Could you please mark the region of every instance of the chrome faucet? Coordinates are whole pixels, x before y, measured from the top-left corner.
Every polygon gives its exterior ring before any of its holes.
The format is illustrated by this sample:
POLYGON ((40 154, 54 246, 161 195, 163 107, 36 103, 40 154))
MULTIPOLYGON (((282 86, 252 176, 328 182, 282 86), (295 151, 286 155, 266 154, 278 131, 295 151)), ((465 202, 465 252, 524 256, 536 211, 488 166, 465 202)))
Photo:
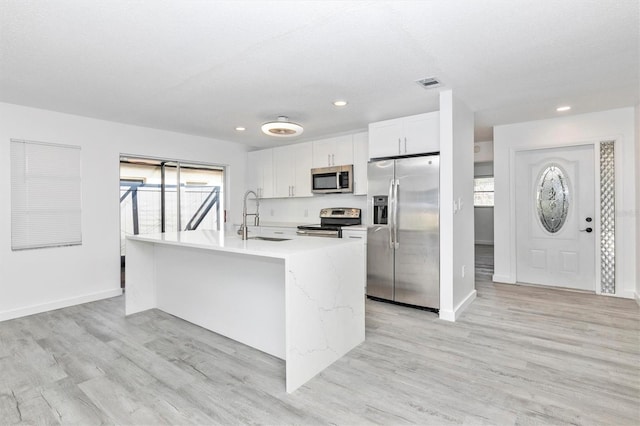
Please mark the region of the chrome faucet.
POLYGON ((242 240, 248 240, 247 216, 251 215, 254 216, 254 226, 259 226, 259 200, 258 196, 256 192, 252 190, 249 190, 245 192, 243 200, 243 219, 242 224, 238 232, 241 236, 242 240), (256 202, 256 208, 255 213, 247 213, 247 199, 250 194, 253 194, 256 202))

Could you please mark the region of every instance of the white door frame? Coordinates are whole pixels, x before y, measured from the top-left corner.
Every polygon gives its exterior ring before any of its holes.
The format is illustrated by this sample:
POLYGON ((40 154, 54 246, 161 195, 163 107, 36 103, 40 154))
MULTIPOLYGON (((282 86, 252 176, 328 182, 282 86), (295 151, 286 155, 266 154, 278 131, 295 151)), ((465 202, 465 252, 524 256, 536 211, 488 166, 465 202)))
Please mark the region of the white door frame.
MULTIPOLYGON (((601 227, 600 198, 600 142, 610 140, 616 141, 615 158, 616 167, 615 174, 616 183, 620 182, 619 174, 622 161, 620 157, 622 149, 618 149, 619 145, 619 137, 603 137, 596 140, 560 142, 556 144, 542 146, 530 145, 509 149, 509 200, 510 258, 511 283, 516 283, 517 271, 517 259, 516 250, 517 244, 516 231, 516 191, 515 186, 516 172, 515 168, 516 160, 516 153, 524 151, 531 151, 545 149, 571 147, 583 145, 592 145, 594 152, 594 197, 595 207, 594 211, 595 255, 595 286, 594 290, 596 294, 602 294, 601 283, 601 241, 600 237, 601 227)), ((617 256, 618 248, 616 246, 616 278, 618 275, 618 271, 622 270, 620 262, 622 256, 617 256)), ((616 225, 616 241, 620 241, 618 237, 620 227, 616 225)), ((618 205, 618 190, 616 190, 615 204, 618 205)), ((616 295, 619 292, 616 287, 616 295)))

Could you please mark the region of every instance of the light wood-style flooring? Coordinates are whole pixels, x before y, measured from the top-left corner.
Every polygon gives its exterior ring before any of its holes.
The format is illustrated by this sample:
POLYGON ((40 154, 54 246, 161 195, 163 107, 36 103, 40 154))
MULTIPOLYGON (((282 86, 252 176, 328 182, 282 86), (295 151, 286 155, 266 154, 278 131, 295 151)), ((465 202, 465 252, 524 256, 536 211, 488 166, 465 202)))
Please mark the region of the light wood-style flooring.
POLYGON ((125 318, 123 296, 0 323, 0 424, 158 425, 163 424, 331 424, 350 425, 373 424, 455 424, 530 425, 559 424, 600 425, 640 425, 640 313, 635 301, 543 288, 491 283, 492 257, 490 247, 477 247, 477 299, 456 323, 441 321, 432 313, 368 300, 365 342, 293 394, 284 392, 284 362, 156 310, 125 318))

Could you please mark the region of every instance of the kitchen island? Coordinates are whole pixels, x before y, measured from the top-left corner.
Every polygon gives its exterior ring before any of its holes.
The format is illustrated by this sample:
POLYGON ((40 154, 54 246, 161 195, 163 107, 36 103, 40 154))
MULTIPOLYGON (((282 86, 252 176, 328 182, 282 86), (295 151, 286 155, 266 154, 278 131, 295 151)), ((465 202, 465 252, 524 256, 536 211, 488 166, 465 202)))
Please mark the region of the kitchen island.
POLYGON ((242 240, 235 234, 230 235, 216 231, 186 231, 180 232, 127 236, 126 299, 126 315, 156 308, 284 360, 286 367, 286 391, 292 392, 364 340, 365 275, 359 266, 365 261, 365 247, 361 242, 345 239, 304 237, 281 241, 242 240))

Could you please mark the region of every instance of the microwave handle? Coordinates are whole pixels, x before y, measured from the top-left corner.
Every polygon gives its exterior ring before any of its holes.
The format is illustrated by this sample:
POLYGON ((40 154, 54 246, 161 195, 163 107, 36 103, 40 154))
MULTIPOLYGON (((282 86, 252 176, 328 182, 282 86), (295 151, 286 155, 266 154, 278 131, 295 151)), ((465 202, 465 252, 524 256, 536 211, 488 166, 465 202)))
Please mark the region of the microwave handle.
POLYGON ((340 172, 337 172, 336 175, 336 187, 337 189, 341 189, 340 182, 340 172))

